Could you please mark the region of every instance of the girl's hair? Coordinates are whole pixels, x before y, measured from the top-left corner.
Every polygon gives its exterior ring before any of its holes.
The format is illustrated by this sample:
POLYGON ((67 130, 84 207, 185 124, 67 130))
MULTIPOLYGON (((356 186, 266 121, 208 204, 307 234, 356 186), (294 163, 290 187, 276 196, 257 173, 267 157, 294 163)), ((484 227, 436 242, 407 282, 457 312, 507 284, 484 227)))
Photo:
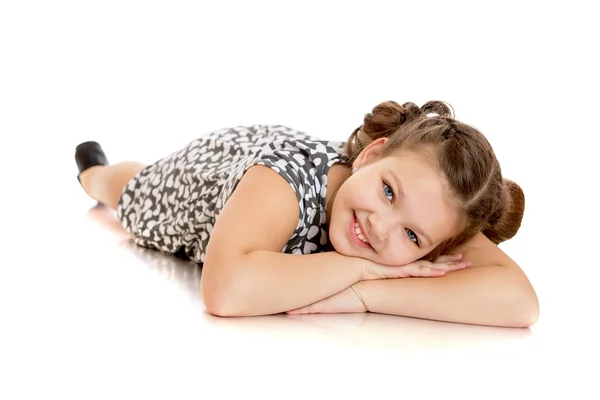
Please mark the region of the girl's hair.
POLYGON ((525 203, 524 194, 520 186, 511 180, 503 179, 500 166, 492 147, 483 134, 476 129, 454 119, 454 114, 448 104, 440 101, 430 101, 420 107, 410 101, 401 105, 393 101, 388 101, 378 105, 369 113, 365 115, 363 124, 355 130, 345 144, 344 152, 350 165, 370 142, 383 137, 389 138, 381 157, 388 156, 400 148, 417 150, 426 146, 435 148, 438 166, 446 177, 451 198, 458 204, 461 214, 462 232, 456 236, 442 243, 423 258, 432 261, 468 240, 480 231, 493 242, 498 244, 513 237, 520 227, 523 216, 525 203))

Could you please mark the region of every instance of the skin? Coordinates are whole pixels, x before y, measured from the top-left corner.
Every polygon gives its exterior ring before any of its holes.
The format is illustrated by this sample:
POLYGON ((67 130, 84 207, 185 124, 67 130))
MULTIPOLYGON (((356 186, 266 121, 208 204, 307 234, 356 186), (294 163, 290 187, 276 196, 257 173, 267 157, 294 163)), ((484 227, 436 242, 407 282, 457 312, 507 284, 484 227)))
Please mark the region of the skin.
MULTIPOLYGON (((423 257, 445 240, 457 234, 460 228, 459 212, 447 194, 445 180, 436 165, 431 151, 425 150, 421 151, 397 150, 392 156, 380 157, 388 138, 381 138, 369 144, 355 161, 353 166, 359 170, 344 181, 334 179, 328 188, 329 201, 328 214, 329 238, 334 249, 343 255, 365 258, 379 264, 392 265, 404 265, 423 257), (362 235, 369 243, 368 248, 356 244, 348 227, 354 227, 353 221, 358 221, 362 235)), ((332 168, 332 175, 338 173, 332 168)))

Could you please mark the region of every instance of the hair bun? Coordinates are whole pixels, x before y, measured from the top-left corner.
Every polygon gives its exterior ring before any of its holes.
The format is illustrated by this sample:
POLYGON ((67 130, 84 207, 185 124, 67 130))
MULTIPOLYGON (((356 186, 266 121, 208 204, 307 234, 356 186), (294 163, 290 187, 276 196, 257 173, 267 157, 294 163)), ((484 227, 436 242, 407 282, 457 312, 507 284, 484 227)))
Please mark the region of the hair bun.
POLYGON ((426 115, 432 113, 436 114, 443 117, 448 117, 454 119, 455 115, 454 111, 451 105, 445 102, 441 101, 433 100, 435 101, 430 101, 424 104, 421 108, 421 112, 426 115))
POLYGON ((507 179, 503 179, 503 189, 504 205, 503 209, 499 210, 492 214, 488 220, 488 227, 482 231, 492 242, 498 244, 511 238, 515 235, 520 228, 524 213, 525 203, 524 193, 520 186, 515 182, 507 179))
POLYGON ((407 102, 402 105, 394 101, 386 101, 373 108, 371 112, 365 115, 361 129, 372 141, 382 137, 387 137, 394 133, 400 126, 406 122, 411 121, 422 115, 421 109, 415 104, 411 102, 407 102))

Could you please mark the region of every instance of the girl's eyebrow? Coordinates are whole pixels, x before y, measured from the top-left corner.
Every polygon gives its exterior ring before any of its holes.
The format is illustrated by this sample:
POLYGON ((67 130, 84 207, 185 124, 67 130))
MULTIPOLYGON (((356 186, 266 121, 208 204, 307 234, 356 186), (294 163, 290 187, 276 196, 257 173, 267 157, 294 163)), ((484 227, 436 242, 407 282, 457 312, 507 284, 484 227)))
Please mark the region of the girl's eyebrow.
MULTIPOLYGON (((388 169, 389 174, 391 175, 400 193, 405 197, 406 193, 403 186, 401 181, 395 173, 390 169, 388 169)), ((414 231, 427 241, 429 246, 433 245, 433 243, 430 237, 424 232, 422 228, 421 228, 415 224, 412 225, 414 226, 409 229, 415 230, 414 231)))

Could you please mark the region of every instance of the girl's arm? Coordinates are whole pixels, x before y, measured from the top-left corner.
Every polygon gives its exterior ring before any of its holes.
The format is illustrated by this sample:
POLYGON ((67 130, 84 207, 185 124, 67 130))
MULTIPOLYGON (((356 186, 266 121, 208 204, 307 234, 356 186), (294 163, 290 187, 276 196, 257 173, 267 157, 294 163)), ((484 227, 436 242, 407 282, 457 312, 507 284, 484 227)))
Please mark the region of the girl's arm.
POLYGON ((292 235, 298 222, 299 210, 298 201, 286 180, 269 168, 259 165, 250 168, 241 180, 217 219, 208 245, 202 274, 201 291, 206 308, 209 313, 224 316, 264 315, 282 312, 321 300, 345 289, 360 280, 367 262, 359 258, 346 257, 336 252, 302 255, 282 254, 281 250, 292 235))
POLYGON ((533 325, 537 320, 539 312, 539 305, 536 293, 521 268, 483 234, 479 234, 455 251, 464 254, 463 259, 471 261, 473 266, 467 269, 450 273, 443 277, 435 278, 412 278, 365 281, 357 283, 353 287, 362 297, 370 312, 374 312, 453 322, 486 325, 516 327, 527 327, 533 325))
POLYGON ((334 251, 330 252, 304 255, 282 254, 281 250, 292 235, 298 223, 299 211, 298 202, 288 183, 278 174, 269 168, 258 165, 248 170, 218 217, 210 237, 202 272, 201 291, 206 308, 209 313, 224 316, 247 316, 273 314, 304 306, 329 297, 364 279, 396 278, 407 276, 440 276, 444 273, 466 267, 450 260, 427 267, 415 265, 393 267, 387 266, 375 266, 365 259, 345 256, 334 251))

